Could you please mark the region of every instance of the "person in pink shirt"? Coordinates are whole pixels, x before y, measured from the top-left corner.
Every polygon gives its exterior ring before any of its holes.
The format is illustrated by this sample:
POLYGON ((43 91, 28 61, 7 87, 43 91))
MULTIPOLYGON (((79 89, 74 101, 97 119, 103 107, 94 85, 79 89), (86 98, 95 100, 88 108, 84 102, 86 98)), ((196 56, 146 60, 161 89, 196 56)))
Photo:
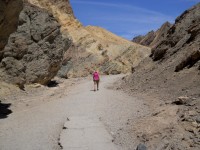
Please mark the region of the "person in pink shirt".
POLYGON ((99 74, 96 70, 93 74, 94 87, 94 91, 96 91, 96 87, 97 85, 97 90, 99 90, 99 83, 100 79, 99 74))

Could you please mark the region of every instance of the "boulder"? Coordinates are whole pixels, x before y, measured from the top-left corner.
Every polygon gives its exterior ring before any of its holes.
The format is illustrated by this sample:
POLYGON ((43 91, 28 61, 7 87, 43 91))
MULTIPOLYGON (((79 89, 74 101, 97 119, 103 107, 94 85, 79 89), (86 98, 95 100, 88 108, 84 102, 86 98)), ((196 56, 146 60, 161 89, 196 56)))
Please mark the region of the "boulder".
POLYGON ((146 146, 143 144, 139 144, 136 149, 137 150, 147 150, 146 146))
POLYGON ((115 75, 122 73, 120 72, 122 71, 115 70, 111 70, 110 74, 115 75))
POLYGON ((185 96, 182 96, 178 97, 178 99, 171 103, 174 104, 179 105, 183 105, 187 103, 190 99, 190 98, 185 96))
POLYGON ((2 58, 0 61, 0 79, 10 83, 13 83, 18 85, 23 84, 30 83, 34 83, 47 84, 57 73, 61 66, 62 61, 64 52, 69 48, 71 42, 69 38, 63 38, 60 32, 60 26, 56 19, 48 11, 35 6, 28 3, 24 3, 23 8, 19 16, 18 27, 16 31, 9 36, 8 43, 2 51, 2 58))

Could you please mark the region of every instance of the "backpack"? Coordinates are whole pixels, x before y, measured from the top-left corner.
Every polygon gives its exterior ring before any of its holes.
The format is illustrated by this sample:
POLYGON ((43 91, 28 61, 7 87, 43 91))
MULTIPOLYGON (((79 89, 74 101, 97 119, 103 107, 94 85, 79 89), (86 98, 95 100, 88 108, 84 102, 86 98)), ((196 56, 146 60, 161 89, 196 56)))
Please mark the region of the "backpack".
POLYGON ((99 80, 99 76, 98 72, 94 72, 93 75, 93 79, 95 80, 99 80))

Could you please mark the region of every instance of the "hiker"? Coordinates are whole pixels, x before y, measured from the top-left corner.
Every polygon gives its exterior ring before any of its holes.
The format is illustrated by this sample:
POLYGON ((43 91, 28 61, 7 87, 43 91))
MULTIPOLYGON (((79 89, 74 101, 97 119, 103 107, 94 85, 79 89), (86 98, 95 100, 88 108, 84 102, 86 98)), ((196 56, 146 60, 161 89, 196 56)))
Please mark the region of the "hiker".
POLYGON ((97 90, 99 90, 99 83, 100 79, 99 74, 96 70, 93 74, 94 87, 94 91, 96 91, 96 87, 97 85, 97 90))

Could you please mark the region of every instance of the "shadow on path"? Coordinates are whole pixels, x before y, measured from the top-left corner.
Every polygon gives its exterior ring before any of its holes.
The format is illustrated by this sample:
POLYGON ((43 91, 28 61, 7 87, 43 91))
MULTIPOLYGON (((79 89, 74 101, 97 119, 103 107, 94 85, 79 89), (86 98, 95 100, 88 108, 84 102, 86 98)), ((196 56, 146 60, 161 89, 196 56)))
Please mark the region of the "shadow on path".
POLYGON ((6 104, 5 102, 5 104, 1 103, 1 100, 0 103, 0 119, 4 119, 8 117, 8 115, 12 113, 12 111, 8 108, 12 105, 10 103, 6 104))

